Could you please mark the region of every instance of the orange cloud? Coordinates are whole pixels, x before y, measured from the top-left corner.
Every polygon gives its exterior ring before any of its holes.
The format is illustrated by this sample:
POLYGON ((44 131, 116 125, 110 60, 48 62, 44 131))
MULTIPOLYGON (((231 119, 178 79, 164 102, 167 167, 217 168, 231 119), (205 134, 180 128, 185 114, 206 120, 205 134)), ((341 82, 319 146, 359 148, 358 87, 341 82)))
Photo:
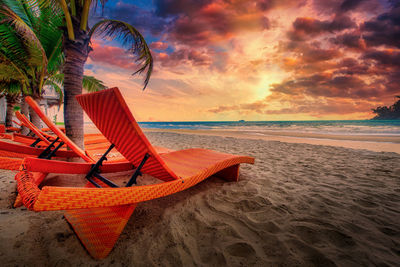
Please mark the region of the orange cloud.
POLYGON ((137 66, 132 55, 131 55, 122 48, 113 46, 106 45, 102 42, 94 41, 92 44, 93 51, 89 55, 90 59, 94 62, 102 64, 104 63, 122 68, 127 69, 134 70, 137 66))

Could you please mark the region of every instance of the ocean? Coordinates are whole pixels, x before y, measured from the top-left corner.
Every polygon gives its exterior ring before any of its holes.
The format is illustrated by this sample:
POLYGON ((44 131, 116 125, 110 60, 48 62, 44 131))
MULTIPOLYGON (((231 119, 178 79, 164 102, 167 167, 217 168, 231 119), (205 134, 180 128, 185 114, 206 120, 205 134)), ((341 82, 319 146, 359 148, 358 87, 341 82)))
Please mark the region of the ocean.
POLYGON ((324 134, 355 135, 391 135, 400 136, 400 120, 322 120, 318 121, 196 121, 174 122, 139 122, 139 124, 142 128, 153 129, 178 129, 201 130, 243 131, 248 133, 259 134, 272 131, 279 132, 315 133, 324 134))

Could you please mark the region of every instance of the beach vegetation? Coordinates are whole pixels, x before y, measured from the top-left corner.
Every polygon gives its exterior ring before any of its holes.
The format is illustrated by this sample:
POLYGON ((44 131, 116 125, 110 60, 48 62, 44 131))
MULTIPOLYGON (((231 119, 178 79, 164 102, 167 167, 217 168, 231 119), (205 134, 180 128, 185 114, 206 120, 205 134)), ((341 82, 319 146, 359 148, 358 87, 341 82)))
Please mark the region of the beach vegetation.
POLYGON ((126 22, 110 19, 102 19, 89 28, 89 22, 90 10, 95 10, 100 4, 103 8, 107 0, 35 0, 31 0, 30 3, 40 8, 44 6, 50 7, 62 12, 55 12, 53 16, 57 21, 61 20, 63 24, 62 39, 62 48, 65 57, 65 61, 63 66, 64 82, 64 119, 67 136, 79 146, 83 148, 83 111, 74 97, 82 93, 82 86, 84 66, 89 54, 93 49, 91 46, 91 39, 95 37, 106 38, 109 40, 115 39, 121 42, 123 46, 128 48, 128 52, 133 55, 137 68, 133 74, 138 74, 145 73, 144 85, 143 90, 147 86, 153 67, 153 59, 148 46, 144 38, 136 28, 126 22))
MULTIPOLYGON (((6 111, 5 123, 6 127, 11 127, 12 125, 12 119, 16 105, 19 101, 20 97, 20 86, 19 81, 13 80, 4 81, 6 80, 0 80, 0 98, 5 97, 6 99, 7 104, 6 111)), ((1 70, 1 66, 0 64, 0 68, 1 70)))
MULTIPOLYGON (((51 86, 59 96, 59 104, 63 103, 63 90, 64 76, 60 71, 64 63, 65 59, 62 48, 63 33, 62 28, 63 24, 62 13, 62 9, 54 5, 37 5, 36 1, 22 0, 0 0, 0 19, 2 22, 0 26, 0 97, 6 97, 7 102, 6 125, 11 126, 12 122, 13 108, 18 102, 21 96, 32 96, 37 102, 41 99, 44 92, 45 85, 51 86)), ((83 76, 83 87, 88 91, 97 91, 105 88, 105 85, 99 80, 91 76, 83 76)), ((41 119, 33 112, 29 112, 27 106, 22 108, 22 113, 31 117, 32 122, 39 127, 41 119)), ((23 106, 24 100, 20 105, 23 106)))
MULTIPOLYGON (((63 57, 61 48, 62 38, 62 32, 60 29, 63 23, 61 18, 53 18, 55 14, 60 13, 59 9, 47 7, 38 7, 26 0, 0 0, 0 18, 1 22, 0 29, 0 55, 2 67, 0 69, 0 80, 14 86, 14 93, 19 88, 20 93, 24 96, 30 96, 37 101, 42 98, 44 86, 51 76, 59 71, 63 63, 63 57)), ((30 112, 31 121, 36 125, 40 125, 40 119, 34 112, 30 112)), ((63 91, 55 88, 55 89, 61 96, 63 91)))
POLYGON ((381 120, 387 120, 400 119, 400 96, 397 96, 395 97, 399 99, 392 105, 390 106, 380 106, 371 110, 377 115, 372 119, 381 120))

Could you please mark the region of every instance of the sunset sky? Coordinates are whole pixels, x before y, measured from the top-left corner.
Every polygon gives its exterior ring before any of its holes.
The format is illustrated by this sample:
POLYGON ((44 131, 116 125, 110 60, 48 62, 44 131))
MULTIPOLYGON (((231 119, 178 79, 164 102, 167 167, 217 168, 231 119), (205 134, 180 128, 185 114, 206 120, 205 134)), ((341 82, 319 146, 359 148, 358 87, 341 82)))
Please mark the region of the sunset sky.
POLYGON ((137 69, 133 60, 119 42, 96 39, 92 42, 93 49, 85 67, 85 74, 94 76, 104 81, 107 86, 120 88, 130 107, 139 121, 248 120, 366 119, 372 117, 371 108, 381 105, 390 105, 395 101, 394 96, 400 94, 400 8, 398 1, 356 0, 307 0, 259 0, 255 1, 215 0, 176 0, 126 1, 108 1, 101 15, 101 8, 97 8, 97 20, 102 16, 126 21, 134 26, 143 34, 151 49, 155 62, 154 71, 147 89, 142 91, 143 77, 130 75, 137 69))

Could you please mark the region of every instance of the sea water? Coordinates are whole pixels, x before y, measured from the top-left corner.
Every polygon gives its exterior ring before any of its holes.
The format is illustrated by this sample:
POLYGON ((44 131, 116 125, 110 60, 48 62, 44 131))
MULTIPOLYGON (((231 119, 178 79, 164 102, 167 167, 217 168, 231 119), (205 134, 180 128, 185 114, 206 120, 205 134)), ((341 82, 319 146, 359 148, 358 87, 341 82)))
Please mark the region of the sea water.
POLYGON ((400 136, 400 120, 322 120, 318 121, 196 121, 174 122, 139 122, 139 124, 142 128, 153 129, 178 129, 201 130, 213 130, 236 131, 241 131, 256 134, 260 134, 273 131, 278 132, 316 133, 325 134, 348 135, 389 135, 400 136))

